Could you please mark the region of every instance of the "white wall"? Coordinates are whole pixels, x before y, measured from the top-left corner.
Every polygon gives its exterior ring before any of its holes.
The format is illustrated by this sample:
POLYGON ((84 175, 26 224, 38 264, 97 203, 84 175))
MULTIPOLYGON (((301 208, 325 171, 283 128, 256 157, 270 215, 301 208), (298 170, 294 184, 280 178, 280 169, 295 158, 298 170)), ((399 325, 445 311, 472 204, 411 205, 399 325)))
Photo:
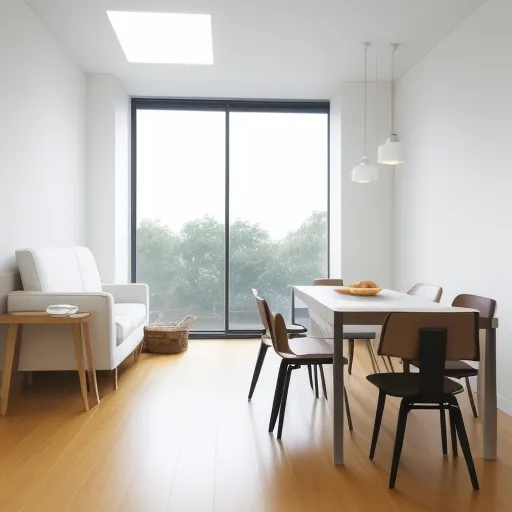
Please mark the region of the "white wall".
POLYGON ((87 190, 87 244, 95 255, 103 283, 127 283, 129 278, 130 254, 130 99, 117 79, 113 75, 93 74, 87 76, 87 131, 88 135, 87 190))
MULTIPOLYGON (((393 288, 394 282, 393 268, 394 246, 393 207, 394 189, 394 172, 392 167, 379 165, 379 177, 376 182, 365 184, 351 182, 351 169, 358 163, 363 155, 364 145, 363 113, 364 103, 364 83, 342 83, 340 88, 341 128, 341 147, 339 151, 341 158, 341 276, 348 283, 359 280, 373 280, 383 287, 393 288)), ((377 147, 388 136, 390 123, 390 83, 379 84, 378 92, 375 83, 369 83, 368 88, 368 157, 375 164, 377 147)))
POLYGON ((512 63, 510 49, 512 45, 512 2, 508 0, 488 0, 420 63, 399 82, 397 90, 397 125, 399 134, 410 146, 410 163, 396 168, 396 284, 405 289, 417 281, 437 283, 445 288, 443 302, 449 302, 459 293, 473 293, 494 298, 498 301, 498 390, 501 408, 512 414, 512 380, 509 369, 512 363, 512 319, 509 314, 512 309, 512 239, 510 235, 512 175, 511 155, 512 139, 512 63))
POLYGON ((85 244, 85 80, 81 71, 60 48, 48 31, 21 0, 1 0, 0 5, 0 232, 0 274, 15 271, 14 251, 19 248, 41 245, 64 244, 85 244))

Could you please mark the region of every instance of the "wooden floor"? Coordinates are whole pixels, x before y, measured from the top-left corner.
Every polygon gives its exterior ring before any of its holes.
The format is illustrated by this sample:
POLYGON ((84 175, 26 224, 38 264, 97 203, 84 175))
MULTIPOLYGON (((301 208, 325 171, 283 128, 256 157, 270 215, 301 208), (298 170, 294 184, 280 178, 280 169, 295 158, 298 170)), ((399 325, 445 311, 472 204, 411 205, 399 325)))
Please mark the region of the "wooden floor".
POLYGON ((499 413, 499 461, 486 462, 481 459, 480 423, 471 416, 466 395, 460 396, 482 490, 473 493, 463 458, 442 457, 438 414, 426 411, 411 412, 396 489, 390 492, 387 485, 397 414, 396 402, 388 402, 374 463, 367 458, 377 396, 364 377, 370 366, 362 346, 357 346, 354 373, 347 381, 355 430, 346 440, 346 466, 337 469, 332 465, 331 412, 329 402, 315 399, 310 389, 305 368, 293 373, 282 443, 266 431, 279 359, 269 351, 252 403, 246 398, 257 350, 258 341, 192 341, 188 352, 180 356, 143 355, 137 364, 127 364, 121 374, 119 391, 111 392, 107 376, 100 376, 102 403, 87 413, 83 413, 76 374, 40 375, 30 390, 12 397, 8 416, 0 419, 0 511, 180 512, 319 511, 512 511, 512 418, 499 413))

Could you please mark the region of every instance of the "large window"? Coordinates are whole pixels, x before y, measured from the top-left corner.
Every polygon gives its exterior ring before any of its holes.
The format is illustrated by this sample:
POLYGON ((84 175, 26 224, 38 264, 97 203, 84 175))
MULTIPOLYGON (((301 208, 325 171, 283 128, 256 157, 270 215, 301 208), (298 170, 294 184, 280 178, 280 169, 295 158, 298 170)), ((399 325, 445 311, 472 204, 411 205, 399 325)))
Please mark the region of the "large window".
POLYGON ((213 334, 246 333, 262 329, 251 288, 256 288, 269 302, 274 311, 290 312, 290 284, 310 284, 314 278, 328 275, 328 105, 318 103, 186 102, 161 100, 157 101, 133 99, 133 258, 133 279, 150 286, 151 320, 157 322, 176 322, 188 313, 199 317, 193 330, 213 334))

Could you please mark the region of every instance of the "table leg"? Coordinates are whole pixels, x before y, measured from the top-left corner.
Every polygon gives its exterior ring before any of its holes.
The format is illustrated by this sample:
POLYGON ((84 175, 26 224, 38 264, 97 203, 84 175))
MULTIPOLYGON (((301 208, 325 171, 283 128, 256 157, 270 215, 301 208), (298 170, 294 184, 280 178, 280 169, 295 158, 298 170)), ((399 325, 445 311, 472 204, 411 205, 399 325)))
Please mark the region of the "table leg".
POLYGON ((90 388, 94 393, 98 405, 100 403, 100 399, 99 394, 97 381, 93 355, 91 343, 90 338, 90 330, 88 322, 82 322, 82 335, 85 345, 88 363, 88 370, 89 384, 90 388))
POLYGON ((18 324, 9 324, 8 330, 3 371, 2 380, 0 415, 5 416, 7 410, 13 364, 16 347, 17 336, 19 327, 18 324))
POLYGON ((483 423, 483 458, 489 460, 495 460, 497 457, 497 392, 496 369, 496 329, 487 329, 485 332, 485 339, 482 347, 478 381, 478 398, 480 413, 483 423))
POLYGON ((86 380, 84 359, 83 352, 82 340, 81 327, 79 323, 75 323, 77 324, 72 324, 72 329, 73 339, 76 357, 80 383, 81 392, 84 404, 85 410, 88 411, 89 409, 86 380))
POLYGON ((333 456, 335 465, 339 465, 344 464, 344 376, 343 353, 343 313, 339 312, 334 312, 334 340, 333 383, 333 456))

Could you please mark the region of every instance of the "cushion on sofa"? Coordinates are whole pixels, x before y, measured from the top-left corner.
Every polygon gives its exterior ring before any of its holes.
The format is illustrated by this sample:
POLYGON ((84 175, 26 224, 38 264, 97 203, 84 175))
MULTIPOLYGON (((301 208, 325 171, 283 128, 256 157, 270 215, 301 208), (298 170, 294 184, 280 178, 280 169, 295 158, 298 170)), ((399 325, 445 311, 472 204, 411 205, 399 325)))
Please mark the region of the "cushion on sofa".
POLYGON ((128 303, 118 303, 114 305, 114 320, 116 324, 116 340, 117 346, 121 345, 137 328, 144 324, 146 317, 146 306, 142 304, 128 303))
POLYGON ((16 257, 23 285, 24 291, 61 292, 70 292, 74 293, 87 292, 102 292, 102 287, 99 272, 94 257, 88 247, 68 246, 66 247, 44 247, 20 250, 16 251, 16 257))

